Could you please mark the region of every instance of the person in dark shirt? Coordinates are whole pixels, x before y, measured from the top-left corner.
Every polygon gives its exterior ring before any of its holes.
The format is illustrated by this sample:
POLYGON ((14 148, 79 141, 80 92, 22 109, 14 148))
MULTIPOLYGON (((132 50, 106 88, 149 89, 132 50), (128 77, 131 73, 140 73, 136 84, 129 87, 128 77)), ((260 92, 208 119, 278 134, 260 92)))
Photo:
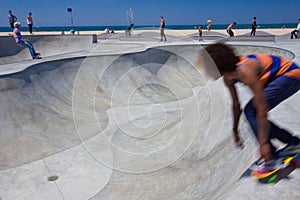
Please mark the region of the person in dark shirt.
POLYGON ((252 35, 255 36, 257 26, 256 21, 256 17, 253 17, 252 24, 252 29, 250 35, 251 37, 252 35))
POLYGON ((14 29, 14 24, 17 20, 17 18, 14 14, 13 16, 12 10, 9 10, 8 13, 8 17, 9 23, 12 29, 13 31, 14 29))
POLYGON ((164 38, 165 43, 167 40, 164 32, 165 26, 165 21, 163 16, 160 16, 160 30, 161 40, 162 42, 164 38))
POLYGON ((199 37, 199 41, 202 41, 202 31, 203 33, 202 29, 203 29, 202 25, 199 25, 198 27, 199 37))
POLYGON ((126 33, 127 36, 131 36, 132 34, 133 29, 134 25, 133 23, 127 28, 126 33))

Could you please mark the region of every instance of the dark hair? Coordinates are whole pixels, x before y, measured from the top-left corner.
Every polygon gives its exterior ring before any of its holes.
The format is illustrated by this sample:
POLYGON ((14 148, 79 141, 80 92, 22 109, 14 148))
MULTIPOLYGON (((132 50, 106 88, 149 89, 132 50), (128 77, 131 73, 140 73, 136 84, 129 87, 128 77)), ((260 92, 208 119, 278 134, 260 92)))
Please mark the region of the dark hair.
POLYGON ((236 67, 236 63, 238 63, 239 59, 239 58, 235 53, 233 49, 229 46, 223 43, 215 43, 208 45, 205 49, 206 51, 210 56, 212 58, 218 69, 221 74, 222 75, 227 72, 235 71, 236 67))

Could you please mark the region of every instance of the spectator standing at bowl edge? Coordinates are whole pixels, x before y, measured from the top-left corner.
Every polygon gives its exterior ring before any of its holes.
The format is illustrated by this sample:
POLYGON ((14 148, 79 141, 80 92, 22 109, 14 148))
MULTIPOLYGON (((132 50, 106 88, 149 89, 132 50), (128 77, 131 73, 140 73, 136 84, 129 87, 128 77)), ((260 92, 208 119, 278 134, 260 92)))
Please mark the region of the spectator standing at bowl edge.
POLYGON ((252 29, 250 35, 251 37, 253 35, 254 37, 256 32, 257 26, 256 21, 256 17, 253 17, 252 24, 252 29))
POLYGON ((165 43, 167 40, 164 32, 165 26, 165 21, 163 16, 160 16, 160 28, 161 42, 162 42, 164 38, 165 43))
POLYGON ((9 23, 12 29, 13 31, 14 29, 14 24, 17 20, 17 18, 14 14, 13 16, 12 10, 9 10, 8 13, 8 17, 9 23))
POLYGON ((29 33, 32 34, 33 24, 32 13, 30 12, 27 17, 27 22, 29 29, 29 33))

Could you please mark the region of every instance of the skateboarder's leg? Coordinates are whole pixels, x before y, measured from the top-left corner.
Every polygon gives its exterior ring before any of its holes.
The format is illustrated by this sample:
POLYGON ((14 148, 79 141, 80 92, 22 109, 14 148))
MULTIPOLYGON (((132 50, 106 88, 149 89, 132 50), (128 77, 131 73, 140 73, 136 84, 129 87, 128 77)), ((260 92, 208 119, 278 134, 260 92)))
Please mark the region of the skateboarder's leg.
MULTIPOLYGON (((264 93, 269 106, 269 111, 275 107, 280 103, 297 92, 300 88, 300 80, 295 79, 285 76, 281 76, 272 82, 265 88, 264 93)), ((291 134, 287 131, 270 122, 270 127, 269 140, 275 138, 287 144, 292 145, 299 143, 299 139, 291 134)), ((246 106, 244 110, 245 114, 256 137, 258 134, 257 127, 256 110, 251 100, 246 106)), ((276 149, 270 142, 272 154, 275 154, 276 149)))
POLYGON ((34 47, 33 47, 32 43, 24 41, 19 42, 18 44, 27 48, 28 48, 33 59, 34 58, 35 58, 37 54, 35 51, 34 47))

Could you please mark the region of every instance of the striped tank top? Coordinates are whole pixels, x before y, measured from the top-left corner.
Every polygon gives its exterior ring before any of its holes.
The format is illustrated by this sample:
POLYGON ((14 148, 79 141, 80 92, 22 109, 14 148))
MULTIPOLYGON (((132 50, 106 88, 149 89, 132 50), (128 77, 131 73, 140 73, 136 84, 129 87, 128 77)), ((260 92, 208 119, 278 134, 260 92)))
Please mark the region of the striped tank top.
POLYGON ((265 86, 276 79, 277 78, 281 76, 286 76, 294 78, 300 80, 300 68, 293 62, 284 58, 279 57, 277 56, 265 54, 253 54, 251 55, 245 56, 240 58, 240 60, 237 64, 238 68, 239 67, 247 60, 253 59, 258 61, 260 62, 263 69, 261 73, 260 74, 260 80, 263 84, 265 86))

